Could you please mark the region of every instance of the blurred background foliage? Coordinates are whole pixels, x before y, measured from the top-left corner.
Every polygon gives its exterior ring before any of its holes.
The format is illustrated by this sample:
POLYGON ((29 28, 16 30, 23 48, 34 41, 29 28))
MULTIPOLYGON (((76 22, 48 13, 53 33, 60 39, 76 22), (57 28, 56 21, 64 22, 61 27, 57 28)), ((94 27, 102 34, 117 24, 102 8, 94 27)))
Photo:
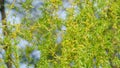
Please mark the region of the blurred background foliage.
POLYGON ((7 22, 9 30, 9 36, 5 37, 1 34, 0 41, 1 48, 0 51, 0 68, 6 68, 5 62, 6 61, 7 54, 12 53, 12 58, 13 68, 66 68, 119 68, 120 66, 120 1, 118 0, 6 0, 6 5, 7 22), (3 43, 7 44, 11 44, 11 45, 8 52, 5 51, 2 47, 6 45, 2 45, 3 43))

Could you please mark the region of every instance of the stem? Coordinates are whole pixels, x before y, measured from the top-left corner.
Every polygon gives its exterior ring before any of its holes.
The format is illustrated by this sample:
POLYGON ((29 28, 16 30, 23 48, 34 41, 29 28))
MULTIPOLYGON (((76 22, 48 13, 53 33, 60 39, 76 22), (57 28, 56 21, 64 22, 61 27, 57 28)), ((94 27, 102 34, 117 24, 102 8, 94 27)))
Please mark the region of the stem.
MULTIPOLYGON (((5 5, 4 7, 5 0, 0 0, 0 9, 2 20, 3 31, 3 35, 6 37, 7 37, 9 32, 8 31, 6 20, 5 5)), ((6 61, 7 68, 12 68, 12 64, 11 59, 12 61, 11 57, 11 53, 7 54, 7 58, 6 56, 7 59, 7 63, 6 61)), ((5 47, 5 51, 8 52, 9 52, 9 44, 5 47)))

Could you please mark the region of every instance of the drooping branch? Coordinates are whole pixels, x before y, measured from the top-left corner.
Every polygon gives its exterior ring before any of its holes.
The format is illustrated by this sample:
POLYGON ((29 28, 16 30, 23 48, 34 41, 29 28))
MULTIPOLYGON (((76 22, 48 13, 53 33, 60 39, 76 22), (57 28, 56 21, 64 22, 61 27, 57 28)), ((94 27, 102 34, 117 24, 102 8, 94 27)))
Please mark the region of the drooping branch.
POLYGON ((6 36, 8 33, 6 21, 6 17, 4 4, 5 0, 0 0, 0 8, 2 19, 3 30, 3 34, 6 36))
MULTIPOLYGON (((5 5, 4 7, 5 3, 5 0, 0 0, 0 9, 2 20, 3 31, 3 35, 6 37, 7 37, 9 32, 8 31, 6 20, 5 5)), ((11 55, 11 53, 5 55, 7 55, 6 59, 8 61, 6 62, 7 68, 12 68, 11 55)), ((9 44, 4 46, 7 46, 4 48, 7 53, 9 50, 9 44)))

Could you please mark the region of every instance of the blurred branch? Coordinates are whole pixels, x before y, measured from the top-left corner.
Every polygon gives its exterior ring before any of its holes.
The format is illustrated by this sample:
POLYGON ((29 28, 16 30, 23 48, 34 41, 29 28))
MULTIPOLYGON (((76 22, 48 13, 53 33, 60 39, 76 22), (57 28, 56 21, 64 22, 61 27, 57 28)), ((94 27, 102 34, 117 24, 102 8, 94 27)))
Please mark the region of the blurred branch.
MULTIPOLYGON (((6 38, 7 37, 9 32, 8 29, 6 19, 5 6, 4 7, 5 3, 5 0, 0 0, 0 10, 2 18, 2 22, 3 30, 3 34, 6 38)), ((9 47, 11 47, 9 45, 11 44, 9 44, 5 46, 5 50, 7 53, 8 51, 9 53, 5 55, 7 56, 6 59, 7 59, 6 64, 8 68, 12 68, 11 55, 11 54, 9 51, 9 47)))

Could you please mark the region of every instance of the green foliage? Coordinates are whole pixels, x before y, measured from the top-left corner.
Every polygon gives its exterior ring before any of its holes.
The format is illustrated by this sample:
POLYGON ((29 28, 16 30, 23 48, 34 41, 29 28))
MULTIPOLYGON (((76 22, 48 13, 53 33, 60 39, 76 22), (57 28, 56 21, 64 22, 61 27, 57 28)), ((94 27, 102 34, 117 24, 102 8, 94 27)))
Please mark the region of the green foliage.
MULTIPOLYGON (((44 6, 40 8, 42 11, 42 17, 35 21, 32 21, 28 19, 25 19, 22 21, 26 23, 23 23, 15 25, 10 25, 16 30, 12 32, 11 32, 9 36, 9 40, 11 37, 14 41, 20 39, 18 38, 22 38, 28 41, 32 44, 32 47, 28 47, 25 52, 27 53, 27 58, 31 61, 30 57, 29 56, 33 49, 36 47, 41 51, 41 56, 40 60, 36 63, 36 67, 39 68, 92 68, 95 66, 98 68, 100 67, 105 68, 112 68, 114 67, 119 68, 120 66, 120 10, 120 1, 118 0, 74 0, 69 0, 67 1, 71 4, 71 8, 64 8, 62 0, 47 0, 45 1, 44 2, 44 6), (57 14, 58 10, 59 12, 59 7, 63 7, 67 13, 67 16, 65 20, 60 19, 57 14), (55 31, 58 30, 62 32, 61 39, 62 37, 62 42, 58 44, 56 41, 58 37, 58 33, 55 31), (75 14, 75 10, 74 6, 78 6, 79 12, 75 14), (66 26, 66 31, 60 29, 62 25, 66 26)), ((19 62, 22 58, 19 57, 19 49, 16 45, 18 44, 16 42, 15 44, 11 46, 11 50, 15 50, 13 51, 9 51, 16 55, 16 61, 19 62)), ((31 4, 32 0, 28 1, 28 0, 23 4, 21 5, 27 10, 31 9, 26 7, 27 4, 31 4)), ((13 63, 17 66, 19 66, 18 63, 13 63)), ((6 38, 5 43, 9 42, 6 38)))

